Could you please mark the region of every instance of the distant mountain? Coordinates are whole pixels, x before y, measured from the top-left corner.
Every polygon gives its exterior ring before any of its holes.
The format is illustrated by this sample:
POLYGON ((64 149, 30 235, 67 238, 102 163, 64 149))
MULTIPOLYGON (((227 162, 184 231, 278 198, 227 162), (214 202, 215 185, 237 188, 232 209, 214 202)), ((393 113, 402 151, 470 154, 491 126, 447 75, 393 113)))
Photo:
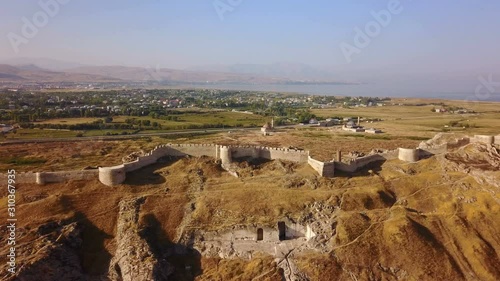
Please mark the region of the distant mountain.
POLYGON ((48 71, 48 69, 44 69, 33 64, 28 64, 26 65, 17 65, 16 67, 21 70, 34 71, 48 71))
POLYGON ((12 65, 18 67, 16 66, 34 65, 40 68, 48 70, 57 71, 65 71, 63 70, 79 67, 84 65, 82 64, 72 62, 68 62, 54 59, 44 58, 33 58, 21 57, 19 58, 14 58, 1 61, 0 63, 12 65))
POLYGON ((59 72, 43 69, 34 65, 26 65, 18 67, 4 64, 0 64, 0 82, 116 82, 121 80, 107 76, 96 75, 81 73, 75 73, 59 72))
POLYGON ((286 83, 290 79, 282 78, 277 78, 265 76, 233 73, 196 71, 171 69, 167 68, 148 68, 136 67, 114 66, 85 66, 67 70, 70 73, 86 73, 96 75, 104 75, 115 78, 130 81, 161 82, 190 83, 249 83, 254 84, 277 83, 286 83))
MULTIPOLYGON (((48 62, 55 62, 55 60, 43 59, 37 64, 33 61, 17 59, 18 63, 25 61, 31 63, 15 65, 0 64, 0 81, 53 82, 130 82, 194 84, 204 83, 219 84, 319 84, 323 83, 334 84, 350 84, 320 77, 328 77, 328 75, 317 69, 301 64, 290 64, 284 63, 269 65, 238 64, 238 65, 202 68, 198 70, 182 70, 166 68, 153 68, 118 66, 79 66, 63 70, 47 69, 41 65, 48 65, 48 62)), ((66 63, 65 67, 71 65, 66 63)))
POLYGON ((198 71, 213 72, 213 71, 230 73, 241 74, 249 74, 279 77, 297 80, 315 80, 330 81, 333 76, 331 72, 305 64, 299 63, 279 62, 281 63, 265 64, 242 64, 220 65, 209 65, 192 67, 187 69, 194 71, 198 71))

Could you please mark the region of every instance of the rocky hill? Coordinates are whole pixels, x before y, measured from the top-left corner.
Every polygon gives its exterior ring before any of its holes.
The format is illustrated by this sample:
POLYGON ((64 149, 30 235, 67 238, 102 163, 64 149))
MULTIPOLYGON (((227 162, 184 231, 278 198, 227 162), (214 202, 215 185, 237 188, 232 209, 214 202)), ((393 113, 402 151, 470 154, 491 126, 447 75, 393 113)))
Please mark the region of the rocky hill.
POLYGON ((52 71, 40 68, 35 65, 31 65, 13 66, 4 64, 0 64, 0 82, 16 82, 20 83, 27 82, 55 82, 59 83, 66 82, 117 82, 122 80, 106 75, 97 75, 85 73, 71 73, 59 71, 52 71))
MULTIPOLYGON (((17 273, 15 277, 6 274, 6 263, 2 261, 2 280, 357 280, 500 280, 500 196, 499 147, 473 142, 415 163, 407 163, 397 160, 376 163, 354 174, 337 173, 332 179, 318 177, 308 166, 281 161, 264 162, 243 158, 237 165, 239 178, 227 174, 212 158, 164 159, 159 163, 129 174, 126 183, 116 187, 107 187, 98 182, 74 182, 41 186, 25 184, 18 186, 18 206, 17 273), (282 222, 286 227, 286 239, 281 239, 280 229, 282 222)), ((3 260, 8 250, 5 241, 6 229, 2 227, 0 235, 2 242, 0 254, 3 260)), ((5 221, 6 191, 2 190, 0 218, 5 221)))

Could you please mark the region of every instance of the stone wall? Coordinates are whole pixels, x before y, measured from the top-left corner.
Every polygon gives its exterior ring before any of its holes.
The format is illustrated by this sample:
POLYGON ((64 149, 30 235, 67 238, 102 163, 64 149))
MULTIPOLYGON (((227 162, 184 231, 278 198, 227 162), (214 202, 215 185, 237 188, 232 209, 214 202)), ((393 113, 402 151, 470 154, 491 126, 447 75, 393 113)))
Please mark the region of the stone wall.
MULTIPOLYGON (((30 183, 36 183, 40 184, 53 183, 65 182, 74 180, 76 181, 83 180, 87 181, 89 180, 96 179, 98 174, 98 170, 96 169, 94 170, 80 170, 72 171, 50 172, 40 172, 36 173, 32 172, 18 173, 15 174, 15 184, 30 183)), ((6 183, 7 183, 8 179, 8 174, 0 174, 0 181, 6 183)))
POLYGON ((415 149, 399 148, 399 150, 398 159, 408 162, 417 162, 419 159, 420 158, 420 154, 419 149, 415 149))
POLYGON ((85 170, 53 172, 40 172, 36 173, 36 183, 40 184, 65 182, 74 180, 75 181, 79 181, 83 180, 88 181, 97 178, 99 171, 96 169, 92 170, 85 170))
MULTIPOLYGON (((262 147, 242 146, 229 146, 232 158, 241 158, 246 157, 261 158, 270 160, 274 160, 278 159, 300 163, 307 163, 309 154, 307 151, 293 149, 283 148, 262 147)), ((225 148, 224 146, 220 148, 225 148)))
MULTIPOLYGON (((232 242, 239 241, 257 241, 257 236, 258 229, 262 229, 263 233, 263 242, 279 242, 279 233, 278 228, 253 226, 239 226, 241 227, 236 227, 230 230, 217 231, 211 232, 204 232, 197 235, 203 236, 203 240, 210 241, 232 242)), ((285 235, 286 240, 301 238, 305 237, 307 240, 315 236, 315 235, 309 225, 304 226, 296 223, 286 223, 285 235)))
POLYGON ((315 236, 315 235, 310 226, 309 225, 303 226, 297 223, 287 223, 286 225, 286 229, 285 233, 286 239, 295 239, 304 237, 308 240, 315 236))
POLYGON ((111 186, 120 184, 124 182, 126 178, 126 170, 124 164, 116 166, 110 167, 100 167, 99 169, 99 173, 98 177, 100 182, 108 186, 111 186))
POLYGON ((470 138, 470 142, 473 143, 480 143, 491 144, 500 145, 500 135, 493 136, 485 135, 475 135, 474 137, 470 138))
POLYGON ((149 165, 156 163, 160 158, 168 156, 177 157, 183 157, 188 155, 197 157, 206 156, 216 158, 218 154, 218 148, 216 145, 196 144, 170 144, 166 145, 161 145, 156 147, 151 151, 145 155, 140 157, 134 161, 127 163, 123 164, 126 172, 131 172, 142 168, 149 165))
POLYGON ((263 237, 262 241, 267 242, 279 242, 279 235, 278 230, 273 228, 267 227, 244 226, 242 227, 238 227, 234 229, 226 231, 206 232, 202 235, 205 241, 211 241, 231 242, 238 241, 257 241, 257 232, 260 227, 263 231, 263 237))
MULTIPOLYGON (((239 146, 224 146, 201 144, 169 144, 158 146, 147 154, 139 157, 134 161, 113 167, 100 168, 99 173, 99 178, 105 185, 114 185, 122 183, 125 179, 123 177, 123 171, 126 173, 134 171, 155 163, 162 157, 170 156, 174 157, 193 156, 197 157, 206 156, 221 159, 223 165, 231 163, 233 158, 249 157, 258 158, 262 158, 271 160, 278 159, 302 163, 307 162, 309 153, 306 151, 292 149, 263 147, 239 146), (117 177, 115 180, 113 177, 117 177)), ((328 170, 331 165, 325 165, 326 174, 328 174, 328 170)), ((332 172, 333 175, 333 168, 331 168, 332 172)))
POLYGON ((222 164, 225 165, 230 164, 232 161, 232 153, 230 148, 226 146, 221 146, 218 154, 220 157, 222 164))
POLYGON ((309 156, 308 159, 308 163, 317 173, 323 177, 334 177, 335 162, 322 162, 314 159, 309 156))
POLYGON ((471 140, 472 143, 481 143, 490 144, 490 145, 495 143, 498 141, 497 137, 493 136, 483 135, 475 135, 471 140))
POLYGON ((159 148, 169 148, 167 155, 172 156, 182 156, 189 155, 197 157, 206 156, 216 158, 218 158, 218 146, 213 144, 170 144, 166 145, 159 146, 159 148), (175 155, 177 154, 184 154, 182 155, 175 155))
MULTIPOLYGON (((310 157, 308 151, 284 148, 241 146, 222 146, 211 144, 170 144, 157 146, 153 150, 131 162, 112 167, 102 167, 96 170, 31 173, 20 173, 16 175, 16 183, 31 183, 36 182, 40 184, 73 180, 89 180, 98 177, 101 182, 110 186, 123 183, 126 177, 126 173, 134 171, 155 163, 161 158, 169 156, 176 157, 193 156, 197 157, 206 156, 221 160, 223 164, 230 164, 233 158, 251 157, 272 160, 278 159, 300 163, 307 163, 323 177, 333 177, 335 169, 347 172, 353 172, 373 162, 398 158, 411 162, 418 161, 419 158, 431 155, 445 153, 448 147, 459 147, 468 143, 470 138, 462 138, 453 143, 417 149, 400 149, 358 158, 345 163, 339 161, 331 162, 321 162, 310 157)), ((493 143, 500 144, 500 135, 492 136, 476 135, 469 142, 493 143)), ((7 181, 7 175, 0 173, 0 180, 7 181)))
POLYGON ((382 161, 395 158, 394 152, 390 152, 385 154, 375 154, 357 158, 357 159, 352 160, 348 163, 340 162, 335 161, 335 169, 345 172, 354 172, 362 168, 371 163, 379 161, 382 161))
MULTIPOLYGON (((30 172, 25 172, 21 173, 16 173, 15 176, 15 183, 34 183, 36 180, 36 173, 30 172)), ((7 184, 8 182, 8 174, 0 174, 0 182, 3 184, 7 184)))

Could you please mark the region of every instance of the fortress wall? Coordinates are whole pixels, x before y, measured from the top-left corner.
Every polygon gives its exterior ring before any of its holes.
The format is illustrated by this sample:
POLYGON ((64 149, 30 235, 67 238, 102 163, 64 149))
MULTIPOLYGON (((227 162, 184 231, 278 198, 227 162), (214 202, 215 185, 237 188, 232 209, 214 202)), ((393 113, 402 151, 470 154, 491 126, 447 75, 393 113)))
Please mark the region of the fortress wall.
POLYGON ((399 148, 399 153, 398 158, 403 161, 410 162, 416 162, 419 160, 420 154, 419 149, 415 149, 399 148))
POLYGON ((194 144, 170 144, 166 145, 162 145, 158 146, 145 155, 138 158, 137 160, 124 164, 126 168, 126 172, 130 172, 144 167, 153 164, 161 158, 167 156, 179 157, 183 157, 188 155, 197 157, 204 156, 217 157, 217 149, 218 149, 216 145, 194 144))
POLYGON ((308 157, 308 164, 320 175, 324 177, 333 177, 334 175, 334 170, 335 166, 334 162, 322 162, 314 159, 310 157, 308 157))
POLYGON ((110 186, 112 186, 120 184, 124 182, 126 178, 126 170, 124 164, 116 166, 110 167, 100 167, 99 170, 99 181, 104 184, 110 186))
POLYGON ((387 160, 387 158, 386 158, 380 154, 372 154, 374 155, 370 155, 358 158, 354 160, 355 166, 356 164, 356 169, 358 169, 362 168, 367 165, 373 162, 387 160))
MULTIPOLYGON (((228 231, 218 232, 207 232, 203 233, 204 239, 206 241, 218 241, 222 242, 243 241, 257 241, 257 231, 258 227, 249 226, 247 227, 242 227, 228 231)), ((262 227, 263 231, 263 241, 268 242, 275 242, 279 241, 279 235, 278 230, 268 227, 262 227)))
POLYGON ((170 147, 169 152, 168 150, 168 155, 173 156, 182 156, 189 155, 197 157, 206 156, 217 158, 217 146, 213 144, 169 144, 166 146, 170 147))
POLYGON ((283 148, 267 148, 264 152, 265 155, 267 151, 268 151, 270 155, 270 159, 274 160, 275 159, 279 159, 284 160, 301 163, 308 163, 309 153, 308 151, 307 151, 283 148))
POLYGON ((216 157, 217 153, 217 146, 213 145, 183 144, 171 144, 165 145, 158 146, 145 155, 137 158, 135 161, 130 162, 114 167, 109 167, 113 172, 107 170, 103 170, 103 175, 104 183, 108 185, 112 185, 123 182, 121 174, 117 171, 122 169, 125 173, 134 171, 155 163, 161 158, 167 156, 181 157, 189 155, 194 156, 207 156, 216 157), (119 177, 116 181, 110 178, 114 172, 119 177), (115 168, 120 167, 122 168, 115 168))
MULTIPOLYGON (((15 182, 13 185, 15 186, 15 184, 20 183, 35 183, 36 181, 36 174, 32 172, 21 172, 23 173, 18 173, 14 174, 14 178, 15 182)), ((9 178, 7 173, 3 173, 1 174, 0 175, 0 182, 5 185, 9 184, 7 183, 9 178)))
POLYGON ((156 155, 147 154, 147 155, 139 157, 139 158, 132 162, 126 163, 125 162, 122 166, 124 167, 125 172, 131 172, 142 168, 149 165, 156 163, 159 157, 156 155))
POLYGON ((345 172, 350 172, 348 173, 356 172, 357 170, 362 168, 373 162, 380 161, 395 159, 398 157, 398 150, 394 150, 386 153, 375 154, 362 157, 353 160, 348 163, 341 162, 335 161, 335 169, 345 172))
POLYGON ((230 147, 232 158, 239 158, 248 157, 257 158, 261 157, 262 148, 258 147, 247 147, 240 146, 236 147, 230 147))
POLYGON ((36 178, 36 182, 39 184, 54 183, 65 182, 73 180, 88 180, 97 179, 99 171, 96 169, 94 170, 86 170, 72 171, 50 172, 40 172, 35 174, 36 178))
POLYGON ((232 152, 230 147, 224 146, 220 146, 219 149, 219 155, 223 166, 231 163, 232 161, 232 152))
POLYGON ((312 228, 308 225, 304 226, 297 223, 286 224, 286 229, 285 233, 286 239, 294 239, 304 237, 308 240, 317 235, 312 231, 312 228))
POLYGON ((351 173, 356 171, 357 170, 357 166, 355 162, 346 163, 342 162, 335 161, 335 169, 340 171, 345 172, 351 173))
POLYGON ((490 145, 494 143, 495 142, 495 138, 494 136, 482 135, 475 135, 471 140, 472 143, 481 143, 490 144, 490 145))
POLYGON ((494 137, 494 142, 496 145, 500 145, 500 135, 498 135, 494 137))
POLYGON ((308 157, 309 153, 307 151, 299 150, 284 148, 256 147, 250 146, 230 146, 231 158, 239 158, 246 157, 261 158, 271 160, 277 159, 295 162, 301 163, 305 163, 308 161, 308 157))

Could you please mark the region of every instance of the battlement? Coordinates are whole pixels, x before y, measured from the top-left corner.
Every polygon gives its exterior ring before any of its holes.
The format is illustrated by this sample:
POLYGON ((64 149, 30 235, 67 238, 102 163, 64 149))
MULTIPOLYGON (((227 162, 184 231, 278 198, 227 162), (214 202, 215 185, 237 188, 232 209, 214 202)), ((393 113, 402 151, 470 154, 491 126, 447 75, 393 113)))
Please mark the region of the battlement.
MULTIPOLYGON (((41 172, 37 173, 29 172, 16 174, 16 183, 35 183, 42 184, 54 182, 62 182, 72 180, 89 180, 97 178, 105 185, 111 186, 123 183, 126 178, 126 174, 157 162, 161 157, 181 157, 192 156, 197 157, 206 156, 221 160, 223 166, 229 164, 236 158, 243 158, 247 157, 274 160, 284 160, 299 163, 307 163, 320 175, 326 177, 333 177, 335 169, 347 172, 353 172, 373 162, 399 158, 401 160, 409 162, 416 162, 421 158, 429 155, 445 153, 448 147, 459 147, 471 143, 500 144, 500 135, 495 136, 477 135, 471 138, 462 138, 449 143, 434 146, 428 145, 413 149, 403 148, 370 155, 353 159, 346 163, 340 161, 322 162, 311 157, 309 151, 290 148, 282 148, 259 146, 253 146, 205 144, 165 144, 159 145, 144 155, 139 157, 133 161, 110 167, 103 167, 93 170, 50 172, 41 172)), ((0 180, 7 180, 7 174, 0 174, 0 180)))

